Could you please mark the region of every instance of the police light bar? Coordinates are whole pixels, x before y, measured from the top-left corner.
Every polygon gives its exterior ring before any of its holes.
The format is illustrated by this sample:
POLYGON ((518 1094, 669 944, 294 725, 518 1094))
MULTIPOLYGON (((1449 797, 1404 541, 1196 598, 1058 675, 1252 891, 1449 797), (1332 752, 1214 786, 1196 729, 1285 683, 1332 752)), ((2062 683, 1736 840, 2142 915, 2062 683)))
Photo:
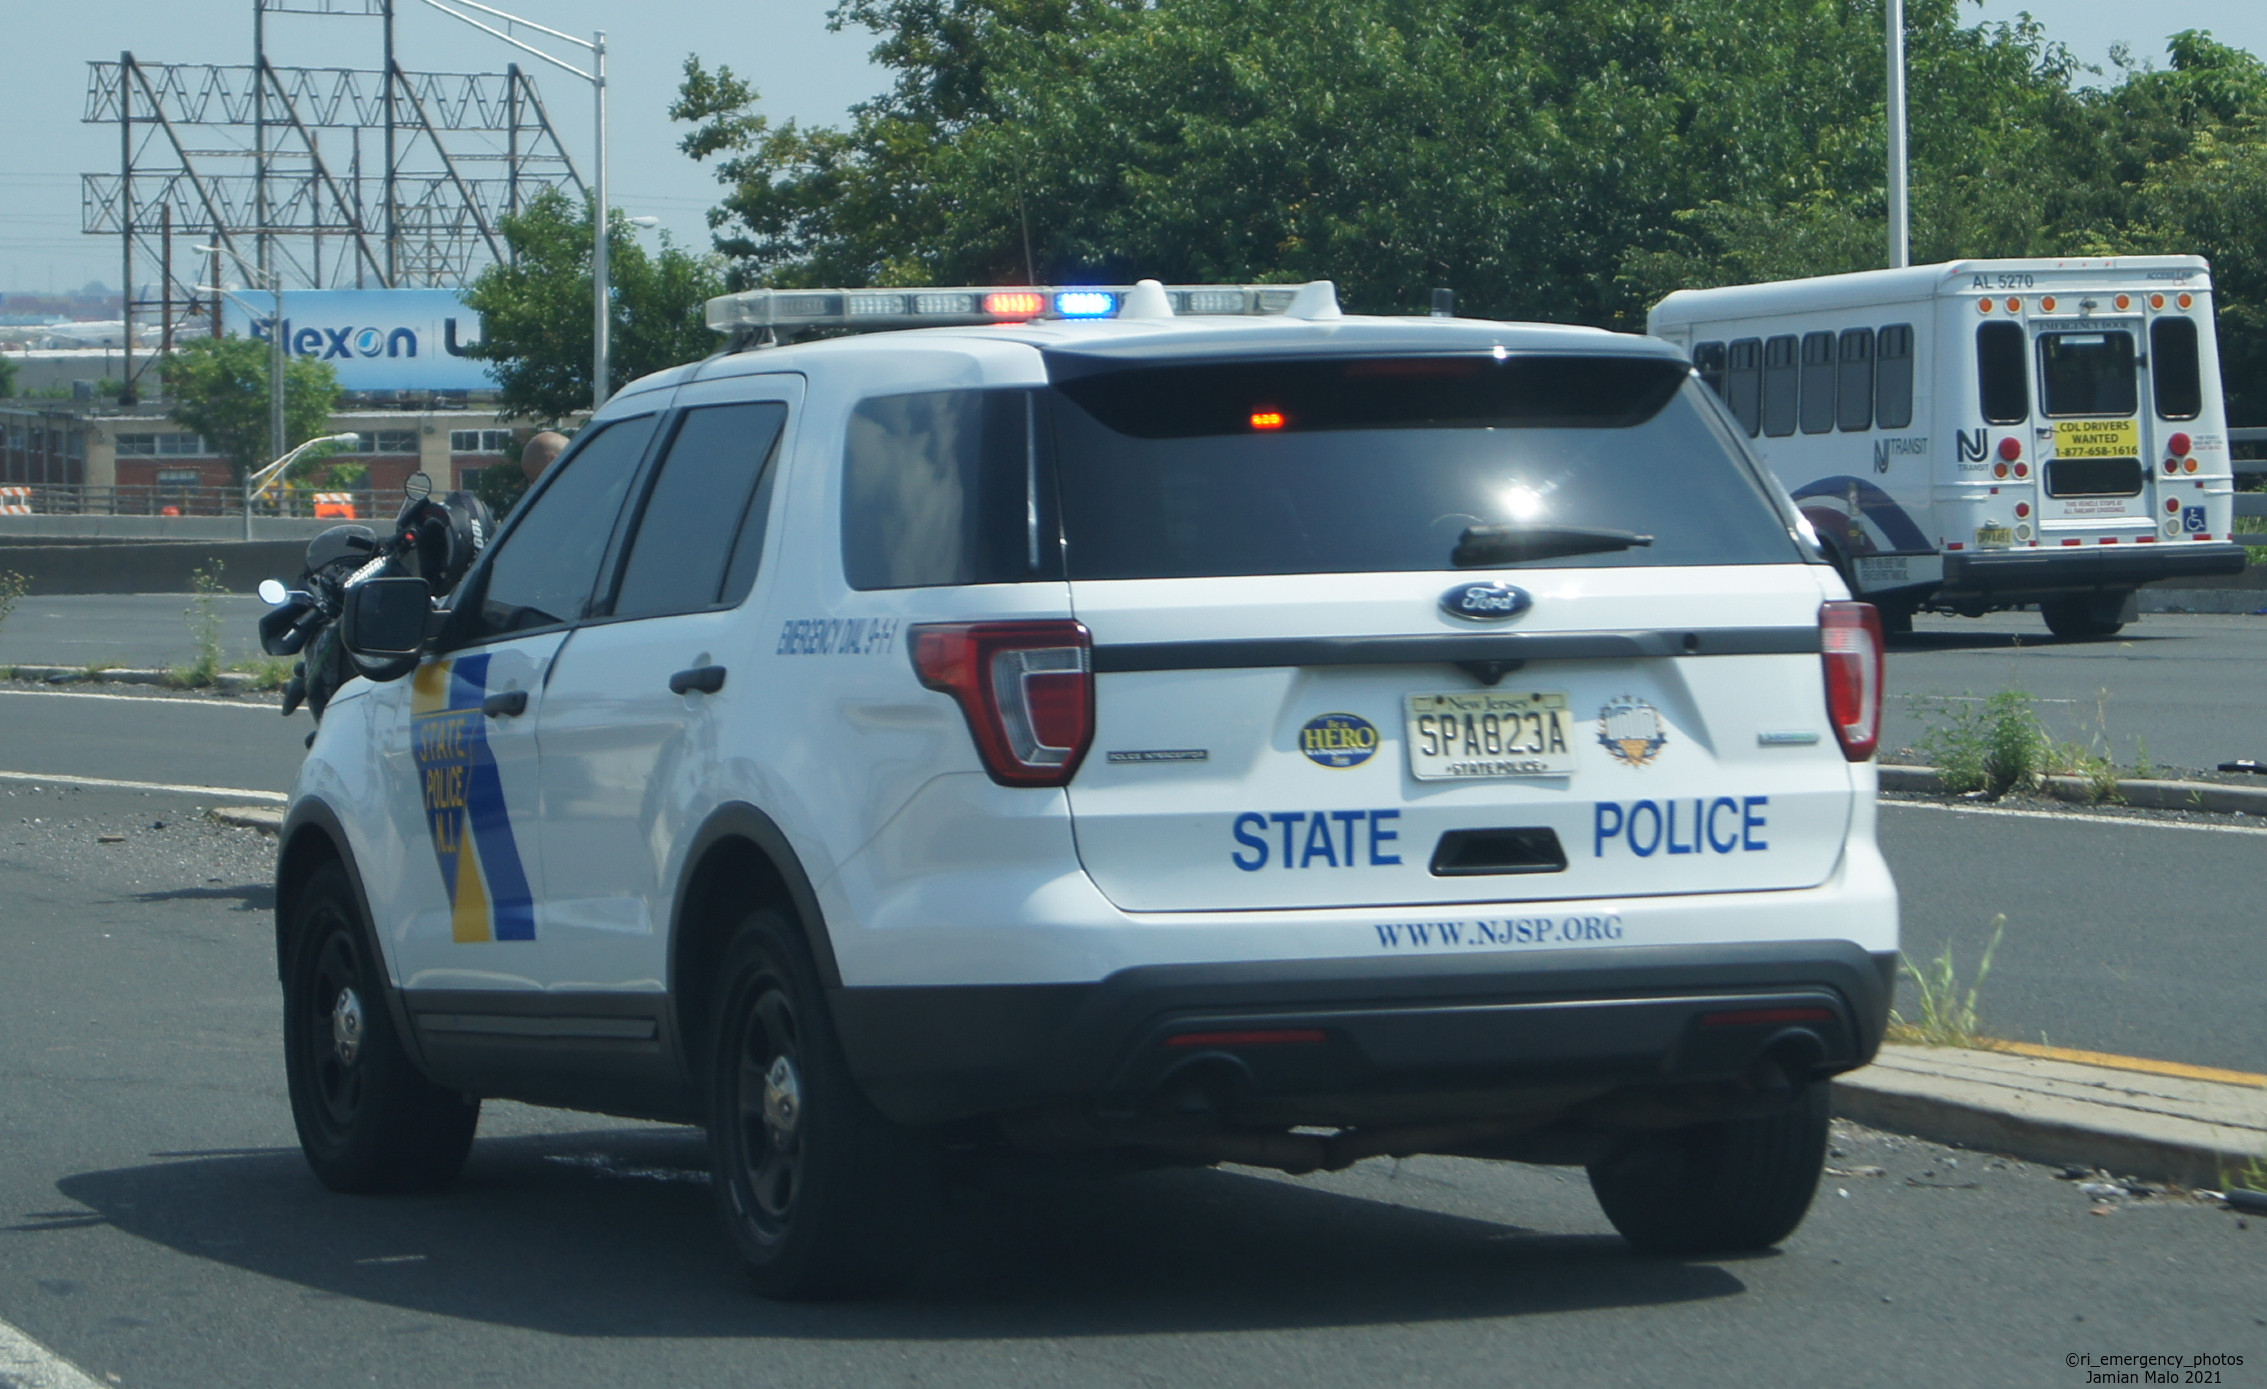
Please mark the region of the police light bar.
POLYGON ((730 334, 747 330, 822 327, 870 330, 1028 322, 1036 320, 1151 319, 1184 316, 1281 316, 1317 318, 1339 317, 1334 285, 1326 280, 1300 285, 1165 285, 1148 279, 1132 285, 1090 286, 915 287, 878 289, 760 289, 708 299, 705 320, 713 330, 730 334))

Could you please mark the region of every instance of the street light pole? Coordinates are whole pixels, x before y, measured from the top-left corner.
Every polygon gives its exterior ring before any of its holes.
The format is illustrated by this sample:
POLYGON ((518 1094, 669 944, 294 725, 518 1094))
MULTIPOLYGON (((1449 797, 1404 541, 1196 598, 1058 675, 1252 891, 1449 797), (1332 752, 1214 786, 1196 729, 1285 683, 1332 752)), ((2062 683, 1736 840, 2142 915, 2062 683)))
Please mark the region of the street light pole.
MULTIPOLYGON (((217 244, 194 248, 201 253, 227 254, 250 279, 266 281, 265 287, 271 295, 269 337, 269 372, 270 458, 282 456, 287 448, 286 409, 286 383, 288 351, 284 315, 284 296, 280 269, 265 271, 253 266, 231 248, 217 244)), ((250 509, 246 505, 245 538, 251 539, 250 509)))
POLYGON ((422 0, 428 6, 480 30, 592 84, 594 97, 595 139, 595 180, 592 215, 593 231, 593 411, 603 404, 610 393, 610 288, 608 238, 606 34, 599 30, 587 41, 474 0, 452 0, 458 4, 502 20, 506 29, 498 29, 437 0, 422 0), (505 30, 520 26, 590 51, 593 70, 586 71, 519 39, 505 30))
POLYGON ((1886 0, 1888 171, 1889 264, 1894 269, 1910 265, 1905 49, 1903 0, 1886 0))
POLYGON ((595 31, 592 46, 595 119, 595 182, 593 269, 594 279, 594 370, 593 411, 601 407, 610 395, 610 268, 609 263, 606 38, 604 31, 595 31))
POLYGON ((248 473, 244 486, 244 539, 253 539, 252 515, 256 496, 274 478, 279 475, 305 452, 318 446, 333 443, 359 443, 360 435, 355 431, 312 438, 255 472, 248 473))

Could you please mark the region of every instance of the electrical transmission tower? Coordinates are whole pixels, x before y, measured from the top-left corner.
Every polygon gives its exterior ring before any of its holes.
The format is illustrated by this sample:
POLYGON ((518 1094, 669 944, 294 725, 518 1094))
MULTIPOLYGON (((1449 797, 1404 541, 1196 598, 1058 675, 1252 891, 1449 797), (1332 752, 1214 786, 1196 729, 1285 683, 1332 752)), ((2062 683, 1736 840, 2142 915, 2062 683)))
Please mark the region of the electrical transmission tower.
POLYGON ((192 286, 221 283, 219 252, 208 266, 176 267, 174 239, 211 244, 258 267, 275 284, 320 288, 460 286, 482 265, 508 256, 499 223, 546 189, 584 197, 584 185, 548 116, 534 79, 515 63, 499 74, 407 71, 395 58, 394 0, 254 0, 254 59, 249 66, 148 63, 126 51, 115 61, 91 61, 84 121, 119 126, 118 171, 82 174, 82 231, 119 237, 126 292, 127 400, 133 399, 132 337, 137 309, 156 312, 166 350, 178 324, 218 333, 219 297, 201 298, 192 286), (266 56, 271 12, 378 19, 383 59, 376 69, 277 67, 266 56), (135 285, 155 284, 157 294, 137 299, 135 285))

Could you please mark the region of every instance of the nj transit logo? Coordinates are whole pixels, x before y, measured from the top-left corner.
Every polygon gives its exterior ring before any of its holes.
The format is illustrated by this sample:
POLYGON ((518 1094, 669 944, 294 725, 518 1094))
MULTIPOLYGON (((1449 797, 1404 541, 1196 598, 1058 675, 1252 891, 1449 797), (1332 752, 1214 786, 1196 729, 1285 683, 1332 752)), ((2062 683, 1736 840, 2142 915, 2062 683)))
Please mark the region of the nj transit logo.
POLYGON ((420 775, 427 826, 451 906, 452 938, 460 943, 535 939, 535 926, 531 893, 506 806, 499 771, 487 742, 487 721, 482 712, 490 655, 481 654, 423 665, 414 675, 412 702, 413 756, 420 775))

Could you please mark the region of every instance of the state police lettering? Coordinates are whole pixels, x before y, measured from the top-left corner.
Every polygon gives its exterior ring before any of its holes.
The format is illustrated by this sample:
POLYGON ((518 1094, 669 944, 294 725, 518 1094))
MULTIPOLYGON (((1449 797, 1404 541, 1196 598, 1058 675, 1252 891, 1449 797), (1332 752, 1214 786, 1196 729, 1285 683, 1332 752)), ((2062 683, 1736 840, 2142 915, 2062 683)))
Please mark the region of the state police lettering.
POLYGON ((1388 825, 1402 814, 1396 809, 1240 813, 1232 824, 1232 836, 1240 848, 1231 851, 1231 860, 1239 869, 1255 873, 1273 861, 1286 869, 1319 867, 1394 866, 1402 863, 1397 851, 1398 831, 1388 825), (1280 854, 1274 851, 1279 838, 1280 854))
POLYGON ((1768 796, 1721 796, 1597 803, 1594 812, 1594 857, 1604 857, 1610 845, 1619 845, 1635 856, 1739 853, 1769 851, 1766 838, 1768 796))

